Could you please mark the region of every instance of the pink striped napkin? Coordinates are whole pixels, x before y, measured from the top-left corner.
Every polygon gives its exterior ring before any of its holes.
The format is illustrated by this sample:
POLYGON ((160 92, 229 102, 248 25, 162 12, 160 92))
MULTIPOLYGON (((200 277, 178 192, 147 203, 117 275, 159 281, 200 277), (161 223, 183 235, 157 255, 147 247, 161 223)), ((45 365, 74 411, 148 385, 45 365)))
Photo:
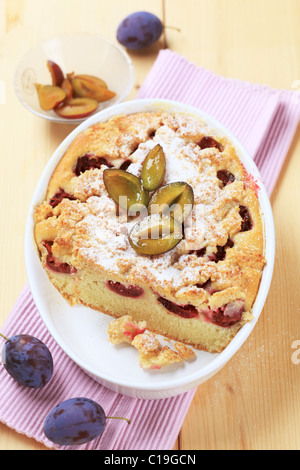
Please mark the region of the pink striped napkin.
MULTIPOLYGON (((19 432, 33 438, 49 447, 53 447, 43 433, 43 423, 47 414, 55 405, 68 398, 79 396, 89 397, 101 404, 108 416, 127 416, 132 422, 130 426, 124 421, 109 420, 104 433, 97 439, 85 445, 67 449, 94 450, 172 450, 189 407, 194 396, 195 389, 176 397, 151 401, 134 399, 118 394, 96 383, 72 362, 58 346, 45 328, 33 301, 28 285, 26 285, 1 330, 4 335, 9 336, 14 334, 27 333, 38 337, 47 344, 53 355, 55 368, 52 380, 44 389, 38 390, 25 389, 19 385, 0 367, 1 392, 0 397, 0 421, 19 432)), ((198 107, 218 120, 231 130, 244 145, 256 161, 269 194, 272 192, 300 119, 300 99, 297 93, 284 90, 273 90, 267 87, 223 78, 196 66, 177 54, 164 49, 159 55, 136 98, 161 98, 172 99, 198 107)), ((65 449, 57 445, 57 449, 65 449)))

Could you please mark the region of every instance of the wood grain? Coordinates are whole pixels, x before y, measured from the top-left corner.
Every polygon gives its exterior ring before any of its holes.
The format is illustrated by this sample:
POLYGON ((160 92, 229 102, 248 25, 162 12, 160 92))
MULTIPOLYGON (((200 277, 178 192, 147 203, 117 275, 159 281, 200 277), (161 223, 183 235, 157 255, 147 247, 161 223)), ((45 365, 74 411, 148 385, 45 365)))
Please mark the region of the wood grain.
MULTIPOLYGON (((0 195, 0 219, 1 233, 0 256, 0 325, 4 321, 26 281, 23 252, 23 240, 27 211, 36 184, 46 163, 57 146, 74 127, 51 124, 31 114, 20 104, 13 90, 13 75, 18 61, 28 48, 43 40, 62 32, 75 31, 101 33, 114 41, 117 25, 124 16, 136 10, 150 10, 164 20, 167 27, 159 42, 144 52, 130 53, 135 69, 135 83, 129 98, 134 98, 137 90, 147 76, 160 48, 167 47, 183 55, 196 64, 227 77, 265 84, 272 87, 290 89, 300 80, 300 1, 294 0, 152 0, 151 4, 146 0, 62 0, 0 0, 0 79, 5 88, 5 103, 0 105, 0 142, 1 148, 0 195)), ((176 448, 183 450, 246 449, 300 449, 300 365, 292 362, 293 342, 300 339, 299 285, 300 234, 299 197, 300 152, 299 129, 292 145, 271 200, 275 216, 277 252, 273 282, 263 313, 251 336, 230 362, 214 377, 199 387, 182 428, 176 448)), ((42 445, 0 424, 0 450, 45 449, 42 445)))

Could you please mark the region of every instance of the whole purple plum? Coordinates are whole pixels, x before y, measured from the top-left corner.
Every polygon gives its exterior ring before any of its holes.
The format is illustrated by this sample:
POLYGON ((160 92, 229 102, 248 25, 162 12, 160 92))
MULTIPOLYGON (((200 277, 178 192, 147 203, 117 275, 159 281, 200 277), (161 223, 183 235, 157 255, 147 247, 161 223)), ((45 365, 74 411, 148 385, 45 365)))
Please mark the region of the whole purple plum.
POLYGON ((79 445, 86 443, 96 438, 101 435, 105 428, 107 419, 125 419, 129 425, 131 421, 126 418, 112 417, 107 417, 102 407, 97 403, 89 398, 81 397, 76 397, 63 401, 52 409, 47 416, 44 423, 44 433, 49 440, 57 444, 66 446, 79 445))
POLYGON ((6 338, 2 335, 1 335, 6 341, 2 349, 2 363, 9 374, 18 382, 26 387, 38 389, 44 387, 51 379, 53 372, 53 358, 48 348, 41 340, 29 335, 22 334, 6 338))
POLYGON ((117 28, 117 39, 122 45, 128 49, 137 50, 147 47, 155 43, 161 35, 163 30, 163 26, 161 21, 158 17, 151 13, 143 11, 139 11, 131 14, 124 18, 117 28))

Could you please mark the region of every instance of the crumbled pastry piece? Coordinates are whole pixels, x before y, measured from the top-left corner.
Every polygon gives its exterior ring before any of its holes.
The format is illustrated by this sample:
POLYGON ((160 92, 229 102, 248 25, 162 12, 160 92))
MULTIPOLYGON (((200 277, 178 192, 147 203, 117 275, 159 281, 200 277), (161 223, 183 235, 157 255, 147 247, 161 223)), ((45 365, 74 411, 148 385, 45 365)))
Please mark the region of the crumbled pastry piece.
POLYGON ((193 350, 189 347, 182 343, 175 343, 174 347, 179 354, 183 361, 184 360, 190 360, 195 358, 195 354, 193 350))
POLYGON ((136 335, 140 335, 142 333, 146 330, 146 322, 133 322, 131 315, 121 316, 120 318, 109 323, 108 330, 107 330, 109 337, 109 341, 113 344, 124 343, 131 343, 134 339, 136 335))
POLYGON ((178 352, 171 350, 168 346, 162 347, 156 337, 151 333, 143 333, 135 337, 132 343, 139 351, 138 357, 140 366, 145 369, 160 369, 163 367, 170 365, 174 363, 178 363, 182 362, 182 359, 178 352))
POLYGON ((151 332, 146 330, 147 325, 146 322, 133 322, 131 315, 126 315, 110 322, 107 331, 109 336, 108 340, 113 344, 128 343, 133 345, 138 351, 138 358, 140 366, 144 369, 160 369, 174 363, 179 363, 185 360, 189 360, 195 357, 193 350, 182 343, 176 343, 175 346, 176 352, 167 346, 162 347, 162 346, 156 335, 151 332))
POLYGON ((157 354, 160 351, 161 347, 160 343, 156 336, 153 333, 149 332, 145 332, 147 333, 140 334, 135 337, 132 342, 133 346, 137 348, 139 352, 140 352, 145 355, 157 354))

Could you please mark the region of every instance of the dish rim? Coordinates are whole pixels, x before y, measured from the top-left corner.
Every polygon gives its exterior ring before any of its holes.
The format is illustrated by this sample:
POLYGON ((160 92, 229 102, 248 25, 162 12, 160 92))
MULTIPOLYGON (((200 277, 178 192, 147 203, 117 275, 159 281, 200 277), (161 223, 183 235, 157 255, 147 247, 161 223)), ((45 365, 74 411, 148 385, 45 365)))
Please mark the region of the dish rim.
POLYGON ((89 118, 92 117, 108 108, 124 101, 132 90, 135 76, 134 67, 131 59, 128 53, 118 44, 112 40, 107 38, 103 35, 93 33, 83 32, 81 33, 63 33, 53 37, 44 40, 28 49, 19 60, 14 72, 13 79, 13 86, 17 97, 24 107, 35 115, 48 121, 60 124, 74 124, 79 125, 84 122, 89 118), (82 118, 68 119, 45 114, 33 108, 23 99, 18 81, 19 71, 26 58, 32 51, 37 50, 47 43, 58 39, 61 40, 74 37, 74 36, 90 38, 96 37, 100 38, 108 44, 118 50, 123 57, 129 69, 129 79, 127 87, 117 100, 112 104, 110 104, 101 110, 87 117, 82 118))
POLYGON ((275 230, 272 210, 269 198, 255 163, 244 147, 226 127, 210 115, 192 106, 172 100, 160 99, 151 99, 145 98, 119 103, 105 109, 87 119, 72 131, 55 150, 44 169, 34 192, 27 217, 25 236, 25 264, 28 280, 34 300, 40 315, 51 335, 68 356, 89 375, 105 382, 114 386, 125 387, 125 389, 151 393, 151 392, 177 391, 173 394, 182 393, 183 389, 188 390, 204 382, 217 373, 234 355, 248 338, 261 315, 269 290, 272 279, 275 256, 275 230), (247 323, 241 328, 228 346, 220 353, 215 353, 214 360, 182 379, 178 378, 163 385, 159 383, 145 384, 138 384, 138 388, 130 386, 130 382, 125 380, 118 380, 114 377, 106 374, 99 376, 99 372, 82 360, 63 342, 63 338, 53 329, 48 321, 46 312, 41 312, 38 292, 32 284, 31 271, 32 267, 28 255, 28 249, 29 243, 33 243, 33 212, 36 205, 42 202, 51 176, 57 164, 70 144, 78 134, 97 122, 104 121, 115 115, 142 112, 142 107, 144 111, 163 109, 167 111, 177 111, 194 115, 206 122, 210 128, 216 129, 228 137, 235 147, 248 173, 253 176, 259 188, 258 194, 265 234, 265 257, 267 261, 263 271, 259 289, 253 307, 253 320, 247 323))

